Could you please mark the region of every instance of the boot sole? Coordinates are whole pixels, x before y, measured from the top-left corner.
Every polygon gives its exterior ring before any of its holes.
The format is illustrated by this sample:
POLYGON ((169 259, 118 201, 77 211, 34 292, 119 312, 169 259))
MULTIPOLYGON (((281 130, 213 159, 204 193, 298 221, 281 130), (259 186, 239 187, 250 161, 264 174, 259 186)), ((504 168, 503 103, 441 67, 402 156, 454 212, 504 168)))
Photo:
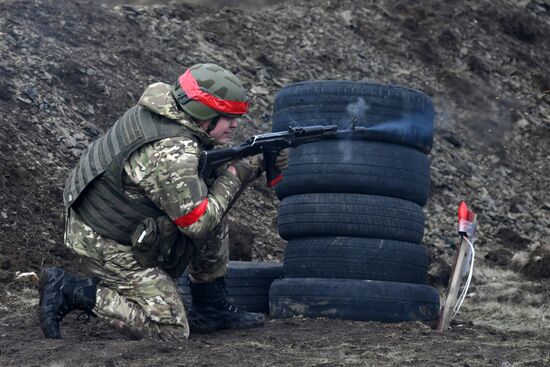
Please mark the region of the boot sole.
POLYGON ((44 296, 46 289, 50 282, 50 277, 55 275, 50 272, 55 268, 46 268, 41 270, 39 281, 39 294, 40 298, 39 305, 39 318, 40 326, 44 336, 47 338, 56 339, 62 339, 61 335, 59 331, 55 332, 52 334, 50 330, 45 327, 46 320, 44 316, 43 308, 44 296))
POLYGON ((249 321, 233 322, 228 318, 208 322, 208 316, 205 316, 205 320, 204 323, 194 323, 191 319, 191 315, 188 310, 188 319, 190 326, 191 333, 200 334, 206 334, 222 330, 242 330, 260 327, 265 325, 266 320, 265 316, 258 320, 249 321))
POLYGON ((266 321, 266 320, 265 316, 262 320, 254 321, 239 323, 231 323, 231 322, 227 324, 225 329, 232 330, 242 330, 256 328, 264 326, 266 321))

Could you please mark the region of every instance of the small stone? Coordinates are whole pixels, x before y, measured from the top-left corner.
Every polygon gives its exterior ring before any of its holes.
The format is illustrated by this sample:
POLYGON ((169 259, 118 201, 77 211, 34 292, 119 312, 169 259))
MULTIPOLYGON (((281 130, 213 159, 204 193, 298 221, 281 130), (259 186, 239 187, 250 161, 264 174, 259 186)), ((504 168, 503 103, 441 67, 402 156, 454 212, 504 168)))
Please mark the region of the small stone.
POLYGON ((28 105, 32 104, 32 101, 23 97, 19 96, 18 95, 17 100, 18 100, 26 104, 30 104, 28 105))
POLYGON ((516 124, 519 128, 524 129, 529 125, 529 121, 527 119, 523 118, 516 122, 516 124))
POLYGON ((265 87, 259 86, 254 86, 251 88, 251 92, 254 94, 263 95, 268 95, 269 93, 269 92, 265 87))
POLYGON ((29 86, 24 90, 24 94, 28 96, 28 97, 32 99, 36 99, 38 96, 38 92, 36 88, 35 87, 31 87, 29 86))
POLYGON ((350 26, 352 25, 352 20, 353 18, 351 10, 344 10, 346 11, 342 11, 340 14, 343 20, 345 25, 349 27, 350 26))

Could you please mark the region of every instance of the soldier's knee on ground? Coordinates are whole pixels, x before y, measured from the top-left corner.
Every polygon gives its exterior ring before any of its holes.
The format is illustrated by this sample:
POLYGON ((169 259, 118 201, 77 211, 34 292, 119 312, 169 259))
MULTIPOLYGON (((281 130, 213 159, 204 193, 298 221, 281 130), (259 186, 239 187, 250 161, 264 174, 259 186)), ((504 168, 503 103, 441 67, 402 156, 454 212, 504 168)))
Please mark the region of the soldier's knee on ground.
POLYGON ((189 327, 185 328, 180 326, 164 325, 159 325, 159 331, 158 335, 160 340, 167 341, 185 341, 188 339, 190 332, 189 327))
POLYGON ((132 340, 140 340, 144 339, 149 340, 176 341, 185 341, 188 339, 190 331, 188 326, 174 325, 165 325, 149 322, 147 324, 140 326, 118 320, 111 320, 110 323, 119 332, 132 340))

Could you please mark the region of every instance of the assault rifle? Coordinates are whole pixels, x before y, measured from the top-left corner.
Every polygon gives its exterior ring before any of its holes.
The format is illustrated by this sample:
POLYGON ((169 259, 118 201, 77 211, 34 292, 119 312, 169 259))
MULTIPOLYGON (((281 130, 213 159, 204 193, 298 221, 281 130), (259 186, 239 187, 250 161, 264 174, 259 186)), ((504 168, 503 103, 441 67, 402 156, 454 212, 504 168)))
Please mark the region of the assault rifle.
POLYGON ((313 142, 330 137, 336 137, 338 125, 330 125, 326 126, 316 125, 318 126, 298 127, 290 127, 286 132, 278 132, 255 135, 249 138, 238 146, 219 149, 210 150, 202 152, 199 162, 199 175, 206 178, 211 177, 212 173, 219 167, 229 162, 246 157, 263 153, 266 170, 267 185, 272 187, 279 182, 282 178, 281 172, 275 167, 275 160, 280 150, 291 147, 296 147, 302 144, 313 142))

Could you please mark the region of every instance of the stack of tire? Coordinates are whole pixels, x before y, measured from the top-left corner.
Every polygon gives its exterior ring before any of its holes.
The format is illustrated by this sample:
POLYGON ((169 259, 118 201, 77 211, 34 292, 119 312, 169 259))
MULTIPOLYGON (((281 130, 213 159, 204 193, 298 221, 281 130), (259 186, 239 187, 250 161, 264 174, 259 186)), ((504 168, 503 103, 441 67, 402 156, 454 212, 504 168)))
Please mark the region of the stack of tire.
POLYGON ((284 256, 285 278, 274 281, 270 290, 270 312, 273 317, 307 316, 394 322, 413 320, 429 321, 435 319, 439 312, 439 295, 436 289, 427 285, 428 254, 422 240, 425 220, 422 207, 428 199, 430 184, 430 163, 427 154, 432 146, 434 110, 430 97, 421 92, 403 87, 352 81, 307 81, 286 86, 276 95, 273 117, 273 131, 284 131, 293 126, 338 125, 340 129, 350 129, 352 123, 367 129, 352 140, 329 139, 303 145, 291 150, 288 167, 274 189, 281 202, 278 214, 278 230, 281 237, 288 241, 284 256))

